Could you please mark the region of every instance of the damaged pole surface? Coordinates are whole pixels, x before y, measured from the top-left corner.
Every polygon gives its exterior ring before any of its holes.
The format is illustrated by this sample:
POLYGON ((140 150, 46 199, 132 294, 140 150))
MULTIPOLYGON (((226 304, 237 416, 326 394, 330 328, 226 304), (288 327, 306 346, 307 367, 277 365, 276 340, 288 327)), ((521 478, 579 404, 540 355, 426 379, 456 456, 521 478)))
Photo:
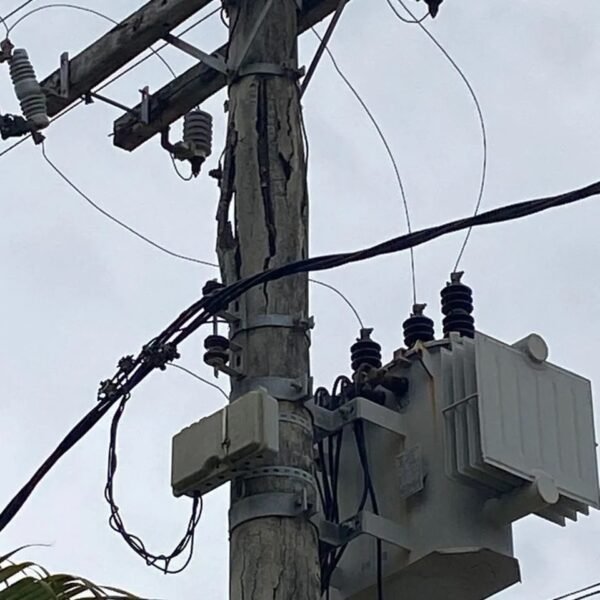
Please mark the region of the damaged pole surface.
MULTIPOLYGON (((231 78, 229 90, 229 123, 218 213, 218 251, 223 281, 228 284, 266 269, 305 258, 308 252, 308 204, 297 69, 298 8, 293 0, 237 0, 226 3, 231 25, 229 62, 235 66, 241 62, 241 69, 231 78), (233 225, 229 220, 231 202, 235 207, 233 225)), ((256 377, 280 402, 280 453, 272 466, 294 468, 286 473, 258 471, 248 478, 240 478, 232 484, 232 507, 250 497, 261 493, 261 511, 270 514, 270 503, 266 500, 276 494, 295 494, 314 506, 317 493, 311 483, 313 468, 313 447, 310 418, 301 400, 282 400, 281 384, 293 378, 303 383, 305 395, 308 387, 310 341, 307 328, 289 326, 290 321, 308 322, 308 278, 303 274, 272 282, 249 291, 232 310, 238 309, 241 315, 241 331, 233 340, 232 366, 247 375, 243 380, 232 378, 232 400, 256 377)), ((232 528, 230 539, 230 600, 317 600, 320 596, 318 535, 305 512, 297 516, 262 516, 255 514, 232 528)))

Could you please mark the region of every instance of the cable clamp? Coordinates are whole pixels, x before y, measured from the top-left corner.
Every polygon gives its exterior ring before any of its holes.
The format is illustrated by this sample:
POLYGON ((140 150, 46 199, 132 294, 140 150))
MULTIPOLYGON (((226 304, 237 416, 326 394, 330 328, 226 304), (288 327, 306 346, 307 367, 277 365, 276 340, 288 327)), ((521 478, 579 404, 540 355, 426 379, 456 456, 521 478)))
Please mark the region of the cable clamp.
POLYGON ((271 517, 296 518, 304 515, 311 516, 315 514, 316 509, 313 503, 309 501, 307 492, 304 490, 298 493, 287 493, 279 492, 258 494, 241 499, 232 506, 229 512, 229 529, 230 533, 236 528, 244 523, 257 519, 271 517))
POLYGON ((232 397, 232 401, 249 392, 254 391, 260 388, 264 388, 268 394, 280 401, 303 402, 312 396, 313 377, 307 376, 297 378, 269 377, 245 377, 237 382, 232 397))
POLYGON ((169 363, 181 357, 175 345, 171 343, 161 343, 154 341, 144 347, 141 354, 142 361, 153 368, 157 368, 164 371, 168 363, 169 363))

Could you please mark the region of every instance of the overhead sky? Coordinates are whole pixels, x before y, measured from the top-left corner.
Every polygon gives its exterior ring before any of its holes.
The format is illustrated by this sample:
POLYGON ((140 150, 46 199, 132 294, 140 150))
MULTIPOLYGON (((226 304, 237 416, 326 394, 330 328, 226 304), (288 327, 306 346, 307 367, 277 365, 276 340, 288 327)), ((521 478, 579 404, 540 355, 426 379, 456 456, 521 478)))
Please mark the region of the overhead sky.
MULTIPOLYGON (((0 430, 2 446, 0 506, 6 503, 78 418, 94 405, 99 380, 112 376, 118 358, 138 350, 197 297, 204 282, 216 275, 213 269, 172 258, 143 243, 100 215, 61 181, 42 158, 40 150, 29 141, 0 158, 0 279, 3 283, 0 430)), ((437 20, 425 23, 467 74, 480 99, 489 134, 489 171, 483 208, 567 191, 600 179, 600 86, 600 3, 596 0, 563 1, 555 0, 445 0, 437 20)), ((419 28, 398 22, 384 0, 352 0, 331 43, 331 50, 384 129, 403 177, 415 229, 470 214, 475 207, 481 168, 481 137, 474 104, 458 74, 419 28)), ((510 343, 535 330, 547 340, 553 362, 599 381, 596 343, 600 338, 599 240, 600 200, 595 199, 519 221, 476 229, 464 258, 465 281, 474 289, 478 329, 510 343)), ((105 420, 60 462, 1 536, 0 552, 28 543, 51 544, 22 553, 56 571, 69 571, 152 598, 226 598, 228 581, 227 489, 221 489, 207 496, 193 561, 184 574, 167 577, 149 568, 107 527, 108 508, 103 498, 108 430, 105 420)), ((109 134, 120 112, 99 102, 74 110, 47 130, 47 155, 99 205, 171 250, 214 261, 217 186, 205 173, 190 184, 180 181, 156 138, 132 154, 113 148, 109 134)), ((373 126, 325 57, 304 99, 310 147, 311 253, 359 249, 407 230, 393 169, 373 126)), ((168 552, 182 535, 190 508, 188 500, 172 498, 169 482, 171 437, 185 426, 224 405, 222 394, 171 368, 153 376, 135 391, 122 423, 116 493, 126 524, 156 552, 168 552)), ((515 525, 515 552, 521 562, 523 583, 496 597, 501 600, 546 600, 600 579, 600 516, 595 512, 564 529, 532 516, 515 525)), ((401 324, 411 308, 409 259, 404 253, 321 274, 348 295, 388 356, 403 343, 401 324)), ((27 48, 41 80, 58 66, 61 52, 77 53, 111 27, 99 17, 65 8, 45 9, 25 19, 11 34, 15 45, 27 48)), ((359 330, 355 317, 335 294, 315 287, 310 295, 316 323, 311 363, 317 383, 327 385, 349 369, 349 348, 359 330)), ((416 251, 418 298, 439 325, 438 293, 453 266, 463 236, 454 234, 416 251)), ((140 87, 160 88, 171 77, 163 64, 153 58, 106 90, 105 94, 126 104, 137 104, 140 87)), ((227 37, 217 15, 185 37, 204 50, 213 50, 227 37)), ((215 166, 224 141, 223 91, 204 105, 215 117, 215 152, 205 171, 215 166)), ((183 345, 181 364, 210 379, 211 371, 202 364, 202 338, 197 336, 183 345)), ((137 0, 78 0, 119 20, 138 7, 137 0)), ((6 65, 0 65, 0 110, 18 111, 6 65)), ((169 49, 163 55, 179 73, 193 61, 169 49)), ((309 62, 317 40, 308 33, 301 42, 302 63, 309 62)), ((18 6, 17 0, 0 0, 0 15, 18 6)), ((416 12, 424 5, 407 0, 416 12)))

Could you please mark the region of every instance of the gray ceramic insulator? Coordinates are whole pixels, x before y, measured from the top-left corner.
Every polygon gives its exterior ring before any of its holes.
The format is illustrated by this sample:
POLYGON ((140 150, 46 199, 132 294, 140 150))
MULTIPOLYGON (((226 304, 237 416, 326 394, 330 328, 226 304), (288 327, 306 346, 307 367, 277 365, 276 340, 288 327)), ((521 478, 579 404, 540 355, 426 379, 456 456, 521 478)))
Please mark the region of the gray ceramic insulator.
POLYGON ((42 129, 48 126, 50 121, 47 112, 46 97, 37 80, 34 70, 27 53, 25 49, 15 49, 9 61, 9 69, 16 95, 19 101, 23 115, 37 130, 42 129))
POLYGON ((205 158, 211 155, 212 149, 213 125, 212 115, 200 110, 194 110, 184 116, 183 139, 186 146, 194 151, 197 156, 205 158))

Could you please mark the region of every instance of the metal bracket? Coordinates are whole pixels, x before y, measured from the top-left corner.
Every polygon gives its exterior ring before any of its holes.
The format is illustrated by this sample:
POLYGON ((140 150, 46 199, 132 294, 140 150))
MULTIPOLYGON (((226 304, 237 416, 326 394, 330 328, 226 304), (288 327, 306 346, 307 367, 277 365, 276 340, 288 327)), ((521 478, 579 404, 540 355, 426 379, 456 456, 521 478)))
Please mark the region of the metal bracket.
POLYGON ((244 523, 255 519, 269 517, 287 517, 292 518, 307 514, 314 514, 314 506, 308 501, 306 490, 301 493, 271 493, 257 494, 243 499, 233 504, 229 512, 229 531, 232 532, 235 528, 244 523))
POLYGON ((224 74, 229 73, 224 59, 219 55, 212 55, 205 52, 183 40, 171 34, 166 34, 163 38, 167 43, 175 47, 185 53, 199 60, 213 69, 224 74))
POLYGON ((251 319, 245 319, 239 318, 236 322, 232 324, 232 328, 231 339, 243 332, 263 328, 280 328, 299 329, 307 332, 314 328, 315 322, 313 317, 306 319, 290 315, 280 314, 266 314, 256 316, 251 319))
POLYGON ((146 86, 140 90, 141 96, 141 122, 145 124, 150 124, 150 104, 151 96, 149 90, 149 86, 146 86))
POLYGON ((70 91, 70 61, 68 52, 63 52, 60 57, 60 74, 59 93, 60 97, 64 98, 68 98, 70 91))
POLYGON ((361 535, 368 535, 382 541, 389 543, 410 552, 406 534, 402 527, 392 520, 380 516, 368 511, 362 511, 339 524, 324 520, 318 517, 311 519, 317 527, 321 541, 333 547, 342 547, 361 535))
POLYGON ((12 57, 12 51, 14 50, 14 46, 11 41, 7 38, 0 42, 0 64, 8 60, 12 57))
POLYGON ((402 436, 406 434, 401 414, 364 398, 359 397, 352 400, 335 411, 328 410, 317 406, 312 403, 306 404, 313 416, 315 427, 315 438, 319 440, 336 432, 354 421, 362 420, 402 436))
POLYGON ((309 398, 312 392, 312 378, 307 376, 296 378, 270 377, 245 377, 237 383, 235 392, 232 395, 232 401, 245 394, 261 387, 265 389, 270 395, 278 400, 295 402, 299 401, 303 401, 309 398))

